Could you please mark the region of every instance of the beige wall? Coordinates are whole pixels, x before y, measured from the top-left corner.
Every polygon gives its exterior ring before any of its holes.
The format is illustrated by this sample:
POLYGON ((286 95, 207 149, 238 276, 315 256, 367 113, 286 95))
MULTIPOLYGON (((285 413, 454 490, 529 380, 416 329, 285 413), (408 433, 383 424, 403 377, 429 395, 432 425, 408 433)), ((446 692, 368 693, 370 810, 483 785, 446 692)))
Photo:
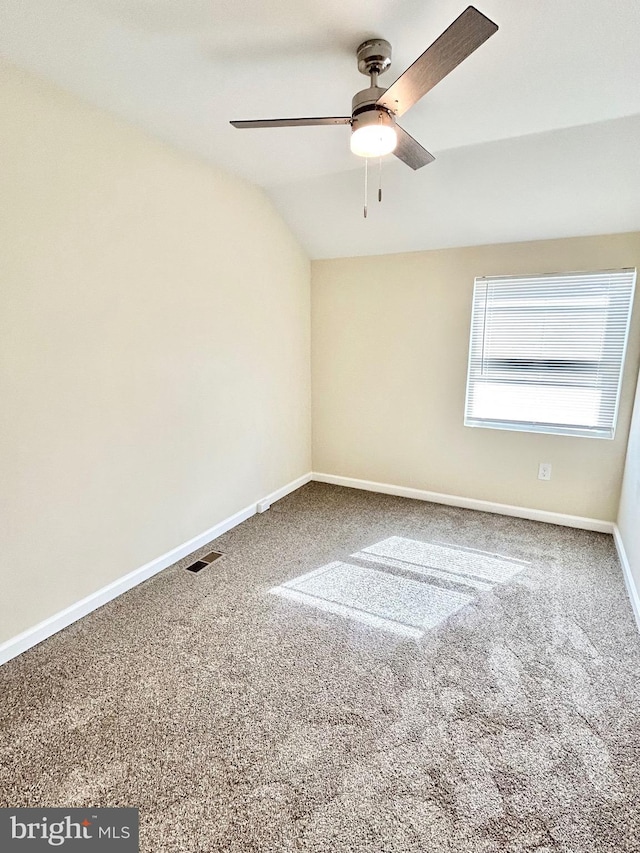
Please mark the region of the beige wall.
POLYGON ((630 433, 618 517, 618 525, 637 591, 640 599, 640 381, 639 379, 630 433))
POLYGON ((472 293, 475 276, 640 266, 640 233, 466 248, 399 255, 319 261, 312 264, 313 471, 610 521, 616 517, 640 346, 640 303, 634 312, 616 437, 614 441, 463 427, 463 420, 472 293), (552 463, 552 481, 544 482, 537 479, 538 462, 552 463))
POLYGON ((1 252, 0 317, 0 383, 1 559, 0 642, 182 543, 310 469, 309 262, 263 194, 243 182, 182 156, 111 118, 9 67, 0 66, 0 230, 1 252))

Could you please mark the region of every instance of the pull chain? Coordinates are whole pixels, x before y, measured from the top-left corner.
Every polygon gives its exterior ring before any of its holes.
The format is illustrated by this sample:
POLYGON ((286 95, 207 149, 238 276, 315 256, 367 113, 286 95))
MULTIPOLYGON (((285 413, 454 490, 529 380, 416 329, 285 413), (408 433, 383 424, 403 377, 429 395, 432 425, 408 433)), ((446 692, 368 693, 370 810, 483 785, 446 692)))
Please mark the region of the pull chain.
MULTIPOLYGON (((365 219, 368 215, 368 184, 369 178, 368 173, 369 169, 368 168, 369 158, 365 158, 365 169, 364 192, 364 202, 363 213, 365 219)), ((377 194, 378 202, 382 202, 382 157, 379 157, 378 162, 378 192, 377 194)))
POLYGON ((364 194, 364 218, 367 218, 368 208, 367 204, 368 198, 368 158, 365 158, 365 171, 364 194))

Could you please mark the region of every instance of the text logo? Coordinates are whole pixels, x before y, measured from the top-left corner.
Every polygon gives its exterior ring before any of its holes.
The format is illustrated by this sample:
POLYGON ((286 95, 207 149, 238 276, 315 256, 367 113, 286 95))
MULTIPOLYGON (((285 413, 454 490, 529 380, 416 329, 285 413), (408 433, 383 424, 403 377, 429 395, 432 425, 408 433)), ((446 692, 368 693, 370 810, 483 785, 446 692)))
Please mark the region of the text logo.
POLYGON ((74 809, 46 808, 42 809, 26 808, 9 809, 4 807, 0 812, 0 850, 7 853, 41 851, 56 848, 71 851, 109 851, 121 853, 139 853, 138 836, 139 814, 137 808, 110 808, 74 809))

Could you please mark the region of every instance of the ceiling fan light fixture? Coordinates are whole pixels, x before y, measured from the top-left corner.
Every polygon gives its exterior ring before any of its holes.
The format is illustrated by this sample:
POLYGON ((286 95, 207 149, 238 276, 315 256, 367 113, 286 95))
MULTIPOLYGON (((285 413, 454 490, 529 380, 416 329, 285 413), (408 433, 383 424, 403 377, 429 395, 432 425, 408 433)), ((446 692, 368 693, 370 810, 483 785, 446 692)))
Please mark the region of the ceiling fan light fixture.
POLYGON ((397 145, 397 134, 393 118, 386 111, 376 109, 365 112, 354 117, 350 142, 351 151, 355 154, 362 157, 380 157, 393 152, 397 145))

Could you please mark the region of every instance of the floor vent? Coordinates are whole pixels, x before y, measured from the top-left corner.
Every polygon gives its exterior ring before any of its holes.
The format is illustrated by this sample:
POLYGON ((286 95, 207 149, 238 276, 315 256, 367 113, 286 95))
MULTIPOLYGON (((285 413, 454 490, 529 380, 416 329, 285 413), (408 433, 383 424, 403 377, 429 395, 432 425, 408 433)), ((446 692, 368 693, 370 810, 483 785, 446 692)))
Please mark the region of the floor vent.
POLYGON ((195 573, 200 571, 209 564, 201 560, 185 568, 189 571, 195 573))
POLYGON ((186 567, 186 570, 193 573, 199 572, 207 566, 222 556, 221 552, 211 552, 203 557, 191 565, 186 567))
POLYGON ((201 560, 208 564, 212 563, 219 558, 223 556, 222 553, 213 551, 206 555, 201 558, 201 560))

